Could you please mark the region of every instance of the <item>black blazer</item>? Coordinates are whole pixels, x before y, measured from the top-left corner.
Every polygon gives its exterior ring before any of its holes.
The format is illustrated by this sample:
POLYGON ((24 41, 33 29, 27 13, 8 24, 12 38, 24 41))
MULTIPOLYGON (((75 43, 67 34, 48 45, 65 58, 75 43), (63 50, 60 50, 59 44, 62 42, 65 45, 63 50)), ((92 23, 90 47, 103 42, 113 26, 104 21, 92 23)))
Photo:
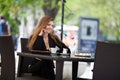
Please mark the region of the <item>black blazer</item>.
MULTIPOLYGON (((59 44, 61 44, 61 46, 58 45, 50 36, 49 34, 48 36, 49 42, 49 46, 52 47, 58 46, 56 47, 60 48, 57 50, 58 53, 62 53, 63 49, 64 48, 68 49, 67 52, 69 55, 71 53, 70 49, 62 42, 61 42, 57 39, 56 39, 59 44)), ((33 50, 43 50, 43 51, 47 50, 47 49, 44 42, 43 37, 44 36, 38 36, 33 46, 33 50)))

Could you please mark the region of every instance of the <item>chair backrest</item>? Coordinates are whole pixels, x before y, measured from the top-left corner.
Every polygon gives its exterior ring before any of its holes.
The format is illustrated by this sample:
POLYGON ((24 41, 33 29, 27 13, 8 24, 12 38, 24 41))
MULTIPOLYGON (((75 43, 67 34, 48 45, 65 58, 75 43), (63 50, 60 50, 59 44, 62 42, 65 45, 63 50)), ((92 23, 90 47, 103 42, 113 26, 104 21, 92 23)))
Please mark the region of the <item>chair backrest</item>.
MULTIPOLYGON (((29 73, 28 66, 33 60, 33 58, 25 57, 19 56, 18 69, 17 76, 19 77, 23 75, 25 73, 29 73)), ((27 49, 28 38, 22 38, 20 39, 21 43, 21 52, 25 52, 29 54, 29 52, 30 52, 28 48, 27 49)))
POLYGON ((0 36, 0 47, 1 61, 1 80, 15 80, 15 60, 14 47, 13 43, 12 36, 0 36))
POLYGON ((28 38, 21 38, 21 52, 30 52, 28 48, 27 49, 28 38))
POLYGON ((101 42, 97 42, 97 46, 95 56, 94 66, 93 73, 93 80, 120 80, 120 44, 110 43, 101 42))

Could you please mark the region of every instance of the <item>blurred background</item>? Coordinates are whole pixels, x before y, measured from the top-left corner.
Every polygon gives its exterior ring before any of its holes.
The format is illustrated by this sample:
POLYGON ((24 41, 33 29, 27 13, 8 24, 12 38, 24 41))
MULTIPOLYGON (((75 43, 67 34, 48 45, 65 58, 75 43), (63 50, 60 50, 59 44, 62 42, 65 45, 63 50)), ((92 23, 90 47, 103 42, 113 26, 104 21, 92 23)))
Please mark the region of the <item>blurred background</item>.
MULTIPOLYGON (((38 0, 0 0, 0 15, 4 16, 5 20, 7 21, 10 27, 10 31, 15 41, 16 42, 19 37, 29 37, 36 26, 38 21, 44 15, 49 15, 55 18, 55 29, 57 33, 57 34, 61 34, 60 29, 61 24, 63 24, 63 30, 64 30, 63 35, 63 41, 66 42, 67 45, 72 45, 67 43, 66 40, 70 39, 71 41, 76 42, 77 40, 77 32, 79 27, 80 21, 80 17, 98 18, 100 22, 99 25, 99 40, 101 40, 113 42, 120 42, 120 14, 120 4, 119 6, 120 0, 79 0, 38 0), (63 10, 62 3, 64 3, 64 24, 62 23, 61 22, 63 10), (67 30, 66 28, 64 29, 64 25, 67 26, 67 30)), ((74 45, 78 43, 73 43, 73 45, 74 45)))
MULTIPOLYGON (((99 23, 98 40, 101 41, 106 41, 116 43, 120 43, 120 0, 77 0, 0 0, 0 16, 3 16, 6 21, 8 26, 9 26, 9 35, 10 33, 13 37, 14 42, 15 46, 15 50, 20 50, 19 43, 21 41, 19 41, 21 37, 29 37, 36 26, 41 17, 45 15, 49 15, 53 17, 55 20, 55 24, 54 29, 56 34, 61 38, 60 36, 61 34, 61 26, 63 26, 63 41, 71 50, 73 52, 77 49, 78 45, 78 35, 80 24, 80 18, 82 17, 91 18, 95 18, 99 19, 99 23), (64 19, 64 23, 63 21, 64 19)), ((82 71, 80 75, 85 71, 85 66, 81 66, 84 71, 82 71)), ((67 67, 64 69, 68 69, 67 67)))

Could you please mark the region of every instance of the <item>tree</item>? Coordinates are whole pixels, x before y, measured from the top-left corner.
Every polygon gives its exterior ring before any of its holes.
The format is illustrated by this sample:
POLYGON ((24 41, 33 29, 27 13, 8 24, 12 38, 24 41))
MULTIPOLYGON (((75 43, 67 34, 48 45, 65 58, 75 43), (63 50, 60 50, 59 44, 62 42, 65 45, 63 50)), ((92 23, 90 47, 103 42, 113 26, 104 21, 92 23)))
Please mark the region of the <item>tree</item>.
POLYGON ((42 0, 44 1, 43 7, 42 8, 45 14, 45 15, 49 15, 53 17, 54 18, 55 18, 57 14, 60 7, 60 1, 62 0, 48 0, 50 1, 46 0, 42 0))
MULTIPOLYGON (((81 16, 88 17, 98 18, 100 21, 100 28, 103 32, 103 34, 107 35, 108 37, 108 35, 116 37, 116 39, 120 41, 120 36, 119 38, 120 32, 120 22, 119 24, 120 20, 120 15, 119 17, 120 11, 120 7, 119 3, 120 5, 120 0, 108 0, 110 1, 106 0, 79 0, 81 1, 77 0, 74 0, 74 2, 71 0, 67 0, 67 3, 66 4, 68 8, 70 8, 69 14, 70 13, 71 13, 72 11, 73 15, 71 15, 67 18, 65 18, 66 24, 70 24, 79 25, 78 22, 79 24, 79 19, 81 16)), ((65 12, 66 13, 68 13, 68 9, 66 7, 65 12)))
POLYGON ((26 16, 26 12, 30 10, 31 8, 31 11, 34 15, 36 11, 36 10, 40 8, 41 10, 42 8, 45 15, 49 15, 53 17, 54 18, 55 18, 58 12, 60 5, 60 1, 62 0, 48 0, 50 1, 46 0, 21 0, 23 1, 19 0, 0 0, 0 11, 3 16, 5 16, 5 17, 8 21, 11 27, 12 36, 13 35, 17 34, 19 33, 19 29, 18 26, 20 25, 20 21, 21 17, 25 17, 26 19, 27 14, 26 16))
MULTIPOLYGON (((106 35, 111 34, 109 35, 117 37, 117 40, 120 40, 120 36, 119 38, 120 32, 120 15, 119 17, 120 11, 120 0, 86 0, 66 0, 64 13, 65 15, 64 22, 65 24, 74 25, 79 25, 79 20, 80 16, 88 17, 99 18, 100 22, 100 28, 104 33, 106 35)), ((61 8, 62 0, 21 0, 0 0, 0 14, 4 14, 2 15, 8 20, 10 25, 12 29, 12 34, 18 34, 18 26, 22 17, 26 18, 27 14, 25 14, 29 11, 31 11, 32 14, 34 14, 34 20, 36 15, 36 11, 37 11, 41 9, 43 10, 43 14, 45 15, 49 15, 55 18, 56 22, 58 25, 61 20, 61 8)))

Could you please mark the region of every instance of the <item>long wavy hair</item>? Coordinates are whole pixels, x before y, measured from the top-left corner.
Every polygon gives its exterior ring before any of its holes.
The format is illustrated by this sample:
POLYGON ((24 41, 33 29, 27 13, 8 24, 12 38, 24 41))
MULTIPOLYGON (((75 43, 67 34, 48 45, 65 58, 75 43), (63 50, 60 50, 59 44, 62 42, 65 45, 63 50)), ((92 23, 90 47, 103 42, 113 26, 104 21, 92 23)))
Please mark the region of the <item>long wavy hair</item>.
MULTIPOLYGON (((51 17, 49 16, 46 16, 42 17, 42 18, 37 25, 34 31, 30 37, 28 41, 28 45, 26 46, 30 49, 28 50, 32 50, 33 45, 37 37, 43 28, 47 26, 47 25, 50 21, 54 21, 55 20, 51 17)), ((59 42, 63 42, 59 39, 58 38, 53 32, 51 33, 50 34, 51 38, 55 41, 57 45, 61 46, 61 44, 56 41, 59 40, 59 42)))

